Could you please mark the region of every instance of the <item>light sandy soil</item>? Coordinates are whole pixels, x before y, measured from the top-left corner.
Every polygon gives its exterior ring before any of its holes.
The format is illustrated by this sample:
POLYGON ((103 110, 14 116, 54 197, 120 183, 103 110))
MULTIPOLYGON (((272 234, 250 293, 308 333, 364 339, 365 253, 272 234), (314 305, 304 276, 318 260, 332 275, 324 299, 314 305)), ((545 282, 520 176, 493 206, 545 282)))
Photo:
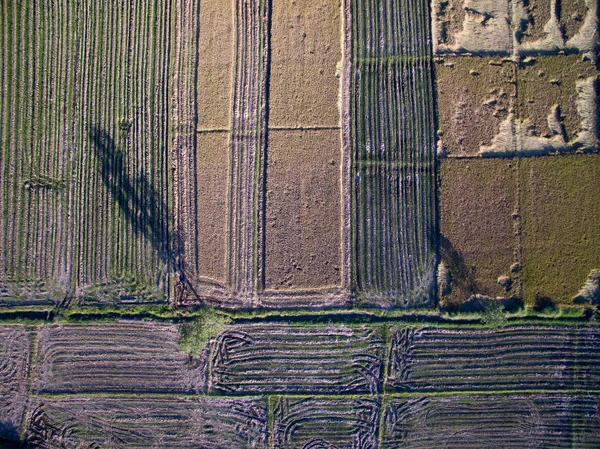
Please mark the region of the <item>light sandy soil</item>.
POLYGON ((558 55, 556 56, 543 56, 530 59, 534 61, 519 69, 518 74, 518 115, 522 120, 529 119, 535 128, 534 135, 545 137, 552 137, 552 132, 548 126, 548 116, 551 112, 554 105, 559 105, 566 141, 574 140, 580 128, 581 118, 578 113, 577 106, 578 93, 576 84, 578 80, 587 78, 598 74, 592 63, 588 61, 582 61, 581 55, 558 55))
POLYGON ((273 5, 271 51, 270 106, 269 126, 277 127, 338 126, 340 121, 338 104, 339 86, 339 79, 336 75, 336 67, 341 58, 341 5, 339 0, 328 0, 317 2, 310 0, 274 0, 273 5))

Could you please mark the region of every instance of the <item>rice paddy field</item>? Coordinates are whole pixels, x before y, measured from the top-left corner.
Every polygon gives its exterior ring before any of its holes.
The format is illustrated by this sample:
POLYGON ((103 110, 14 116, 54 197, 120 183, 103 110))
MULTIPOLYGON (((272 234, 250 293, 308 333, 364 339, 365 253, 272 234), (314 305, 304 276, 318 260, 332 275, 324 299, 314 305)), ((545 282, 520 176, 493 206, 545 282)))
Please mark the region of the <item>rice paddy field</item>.
POLYGON ((190 0, 9 0, 0 2, 0 424, 0 448, 202 448, 207 449, 600 448, 600 12, 597 0, 190 0))

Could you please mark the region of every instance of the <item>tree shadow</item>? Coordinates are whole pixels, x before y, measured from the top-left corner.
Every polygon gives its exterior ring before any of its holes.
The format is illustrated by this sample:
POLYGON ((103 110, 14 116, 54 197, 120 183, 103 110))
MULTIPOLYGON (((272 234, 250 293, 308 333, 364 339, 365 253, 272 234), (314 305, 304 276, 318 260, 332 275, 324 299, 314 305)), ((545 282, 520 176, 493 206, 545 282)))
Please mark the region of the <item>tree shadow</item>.
POLYGON ((187 274, 182 238, 178 232, 169 232, 169 224, 171 218, 166 200, 162 197, 161 192, 155 188, 144 173, 134 177, 129 175, 126 160, 126 154, 116 145, 114 140, 107 131, 97 125, 89 125, 88 136, 93 143, 96 156, 100 164, 100 172, 103 183, 118 204, 120 209, 136 235, 143 235, 151 244, 161 260, 170 272, 174 274, 178 281, 176 286, 177 296, 185 296, 185 291, 191 292, 194 297, 198 296, 187 274))
POLYGON ((537 296, 536 294, 535 303, 533 307, 533 310, 538 313, 552 313, 557 311, 558 307, 554 301, 550 298, 546 296, 537 296))
POLYGON ((450 272, 452 277, 453 289, 457 288, 467 293, 469 296, 480 292, 476 281, 475 274, 466 264, 462 255, 459 251, 455 249, 451 242, 444 235, 440 234, 439 243, 440 254, 442 259, 450 272))
POLYGON ((102 180, 105 186, 117 203, 124 216, 131 226, 136 235, 143 235, 151 244, 163 263, 170 265, 171 261, 168 225, 169 215, 167 203, 162 197, 160 192, 152 184, 145 173, 133 177, 129 175, 125 153, 118 148, 113 139, 106 130, 94 125, 89 125, 89 137, 94 145, 95 154, 100 164, 100 171, 102 180))

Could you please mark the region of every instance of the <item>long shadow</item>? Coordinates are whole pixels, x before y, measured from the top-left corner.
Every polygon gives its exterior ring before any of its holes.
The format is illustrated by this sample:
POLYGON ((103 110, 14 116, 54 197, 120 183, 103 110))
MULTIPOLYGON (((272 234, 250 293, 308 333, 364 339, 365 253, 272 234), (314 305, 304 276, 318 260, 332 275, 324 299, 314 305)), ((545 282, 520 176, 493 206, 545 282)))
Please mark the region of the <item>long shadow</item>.
POLYGON ((145 174, 133 177, 128 174, 125 154, 116 145, 113 138, 103 129, 94 125, 89 126, 89 138, 93 143, 96 156, 100 164, 101 178, 107 189, 113 197, 136 235, 143 235, 152 245, 162 262, 169 266, 173 263, 170 251, 170 238, 168 230, 169 211, 166 201, 161 197, 161 193, 154 187, 145 174))

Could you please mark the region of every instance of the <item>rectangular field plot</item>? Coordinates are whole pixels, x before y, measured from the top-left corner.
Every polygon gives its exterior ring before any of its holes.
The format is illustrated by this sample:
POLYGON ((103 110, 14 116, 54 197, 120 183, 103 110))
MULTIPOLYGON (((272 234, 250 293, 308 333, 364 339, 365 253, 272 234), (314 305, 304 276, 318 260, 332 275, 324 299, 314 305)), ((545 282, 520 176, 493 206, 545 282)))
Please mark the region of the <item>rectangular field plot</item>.
POLYGON ((22 420, 27 400, 28 386, 28 370, 30 354, 31 334, 25 327, 14 325, 0 326, 0 439, 6 438, 15 439, 19 437, 22 420))
POLYGON ((534 327, 509 327, 499 330, 424 328, 405 328, 395 333, 391 352, 387 388, 398 391, 423 391, 525 389, 549 388, 554 389, 598 389, 600 385, 600 331, 594 327, 557 327, 538 326, 534 327))
POLYGON ((533 307, 538 301, 570 307, 575 304, 590 305, 598 304, 598 293, 593 294, 593 288, 586 294, 582 291, 590 274, 600 268, 600 208, 600 154, 591 155, 551 156, 540 158, 529 158, 521 161, 520 172, 523 236, 523 295, 526 303, 533 307))
MULTIPOLYGON (((340 286, 342 273, 341 246, 340 137, 340 130, 318 130, 288 131, 276 130, 270 132, 270 142, 267 173, 266 221, 265 238, 265 288, 275 290, 305 290, 340 286)), ((282 308, 288 304, 282 303, 282 308)))
POLYGON ((149 448, 262 449, 266 447, 267 412, 266 402, 260 398, 242 398, 236 399, 218 398, 130 396, 98 396, 88 397, 68 396, 59 398, 38 398, 31 408, 27 437, 35 447, 54 448, 72 447, 149 448))
POLYGON ((0 291, 6 304, 60 303, 66 297, 75 297, 85 303, 162 302, 168 288, 167 268, 169 255, 167 186, 170 166, 168 155, 170 122, 168 118, 171 32, 171 1, 161 0, 125 3, 120 1, 80 2, 42 0, 37 2, 3 2, 0 17, 0 58, 4 63, 0 76, 1 93, 0 144, 0 192, 3 212, 0 216, 0 229, 5 230, 0 241, 0 291))
POLYGON ((311 398, 292 398, 282 397, 274 398, 270 405, 270 410, 273 416, 273 427, 270 439, 270 447, 280 449, 374 449, 378 447, 377 441, 379 412, 379 401, 374 399, 358 399, 336 398, 319 399, 311 398))
POLYGON ((352 15, 352 43, 353 63, 349 91, 349 134, 352 163, 351 179, 353 287, 357 290, 357 296, 365 302, 386 307, 424 306, 432 302, 433 296, 436 236, 435 179, 435 135, 432 68, 429 42, 431 38, 428 3, 420 0, 380 2, 371 0, 353 0, 350 4, 352 15))
MULTIPOLYGON (((233 73, 232 75, 234 56, 234 37, 233 2, 218 0, 203 0, 199 6, 198 16, 199 26, 197 33, 198 44, 197 75, 197 124, 198 130, 229 129, 230 125, 231 96, 233 73)), ((190 14, 186 10, 185 15, 190 14)))
POLYGON ((439 175, 440 251, 441 261, 449 274, 451 282, 439 278, 440 283, 446 282, 439 290, 444 307, 457 307, 469 301, 473 295, 479 294, 491 297, 508 297, 519 294, 520 284, 518 274, 511 271, 514 262, 520 262, 518 248, 519 240, 515 233, 515 221, 514 213, 518 208, 518 178, 517 163, 513 160, 503 160, 444 159, 439 166, 439 175), (510 281, 505 290, 497 281, 501 276, 509 276, 510 281))
POLYGON ((224 283, 226 279, 227 235, 228 207, 227 198, 228 192, 227 186, 229 179, 229 134, 224 132, 212 133, 198 133, 196 140, 197 150, 200 156, 196 161, 196 195, 198 199, 196 203, 197 211, 196 219, 197 237, 197 264, 196 269, 199 277, 217 282, 224 283))
POLYGON ((166 392, 189 393, 203 391, 205 383, 205 364, 192 362, 187 354, 180 351, 177 343, 178 331, 177 326, 162 324, 120 323, 108 324, 88 325, 54 325, 42 327, 39 332, 38 351, 38 359, 35 384, 38 391, 44 393, 103 392, 166 392))
POLYGON ((352 328, 345 326, 244 325, 243 325, 231 327, 219 335, 212 345, 209 363, 209 390, 231 394, 255 393, 376 393, 381 388, 383 342, 376 332, 365 327, 352 328))
POLYGON ((381 449, 414 448, 466 449, 527 448, 597 448, 600 443, 598 395, 545 395, 505 395, 466 395, 441 397, 393 398, 383 409, 381 449))
POLYGON ((336 76, 337 65, 342 58, 340 41, 341 23, 341 6, 339 0, 328 0, 317 2, 310 0, 274 0, 273 5, 271 39, 271 54, 269 108, 269 127, 290 127, 339 126, 340 116, 338 105, 339 80, 336 76))

